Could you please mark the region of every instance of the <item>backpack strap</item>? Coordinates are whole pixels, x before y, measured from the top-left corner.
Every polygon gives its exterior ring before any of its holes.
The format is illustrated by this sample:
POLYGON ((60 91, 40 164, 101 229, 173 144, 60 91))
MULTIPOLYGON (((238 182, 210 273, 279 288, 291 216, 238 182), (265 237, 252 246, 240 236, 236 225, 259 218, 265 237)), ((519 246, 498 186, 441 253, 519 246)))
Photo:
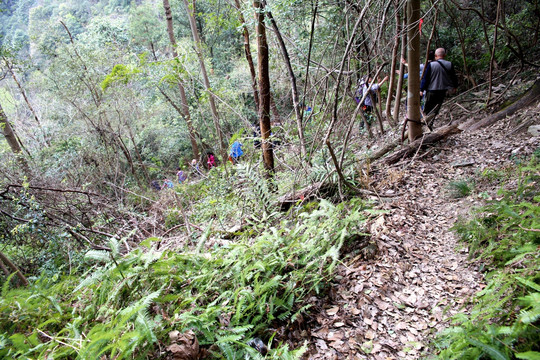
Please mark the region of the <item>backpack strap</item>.
POLYGON ((443 69, 448 77, 451 78, 450 71, 445 67, 443 63, 438 60, 435 61, 440 64, 440 65, 443 69))

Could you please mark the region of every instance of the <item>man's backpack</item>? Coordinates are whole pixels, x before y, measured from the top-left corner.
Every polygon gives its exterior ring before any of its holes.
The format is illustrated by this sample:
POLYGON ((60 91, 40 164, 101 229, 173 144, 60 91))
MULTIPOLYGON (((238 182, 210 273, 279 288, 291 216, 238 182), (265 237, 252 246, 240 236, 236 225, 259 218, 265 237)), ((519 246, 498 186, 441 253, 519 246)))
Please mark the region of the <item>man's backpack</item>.
MULTIPOLYGON (((355 96, 355 100, 357 104, 359 103, 362 98, 363 94, 364 88, 367 88, 367 86, 363 79, 359 85, 359 86, 356 91, 355 96)), ((369 96, 371 98, 371 102, 373 105, 377 104, 379 99, 378 98, 377 91, 371 90, 369 90, 369 94, 365 97, 369 96)), ((363 104, 361 105, 365 105, 365 98, 363 104)))

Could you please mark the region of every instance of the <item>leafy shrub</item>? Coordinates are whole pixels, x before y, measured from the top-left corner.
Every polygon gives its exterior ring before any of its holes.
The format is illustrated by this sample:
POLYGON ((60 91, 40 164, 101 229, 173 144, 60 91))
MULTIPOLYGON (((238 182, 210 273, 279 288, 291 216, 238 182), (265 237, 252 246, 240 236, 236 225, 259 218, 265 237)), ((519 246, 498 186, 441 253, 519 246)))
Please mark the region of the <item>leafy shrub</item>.
MULTIPOLYGON (((297 222, 282 222, 279 228, 270 228, 255 238, 245 235, 236 242, 213 250, 203 251, 208 232, 199 239, 196 249, 178 253, 170 251, 160 252, 153 249, 153 243, 160 239, 150 238, 140 245, 150 248, 146 251, 138 249, 124 256, 119 255, 120 244, 114 240, 109 241, 110 252, 93 250, 87 254, 87 259, 97 263, 76 286, 71 277, 55 283, 55 279, 38 281, 27 289, 8 290, 9 282, 4 283, 0 306, 0 355, 13 358, 67 358, 96 359, 106 356, 117 359, 159 357, 157 344, 166 342, 170 330, 195 331, 200 344, 211 352, 214 358, 237 359, 261 358, 247 343, 250 338, 259 337, 272 345, 274 333, 270 329, 284 322, 294 322, 298 315, 308 310, 307 297, 323 291, 339 258, 339 251, 348 232, 357 232, 364 222, 363 205, 356 203, 349 209, 323 201, 315 211, 298 215, 297 222), (56 293, 67 294, 60 299, 56 293)), ((297 359, 305 349, 289 350, 286 344, 279 344, 271 349, 267 359, 297 359)))
POLYGON ((448 189, 450 197, 455 198, 461 198, 466 197, 470 195, 473 189, 473 185, 471 181, 465 180, 455 180, 457 181, 452 181, 447 185, 447 189, 448 189))
POLYGON ((440 350, 439 359, 540 359, 540 349, 538 341, 540 337, 539 323, 540 315, 540 259, 539 244, 540 213, 538 187, 540 165, 534 157, 529 166, 519 167, 517 183, 512 190, 500 190, 501 199, 493 201, 478 210, 477 215, 473 220, 459 222, 454 229, 469 246, 471 256, 479 260, 486 261, 491 270, 486 276, 487 286, 473 297, 474 304, 469 315, 459 314, 453 320, 454 326, 440 334, 436 343, 440 350))

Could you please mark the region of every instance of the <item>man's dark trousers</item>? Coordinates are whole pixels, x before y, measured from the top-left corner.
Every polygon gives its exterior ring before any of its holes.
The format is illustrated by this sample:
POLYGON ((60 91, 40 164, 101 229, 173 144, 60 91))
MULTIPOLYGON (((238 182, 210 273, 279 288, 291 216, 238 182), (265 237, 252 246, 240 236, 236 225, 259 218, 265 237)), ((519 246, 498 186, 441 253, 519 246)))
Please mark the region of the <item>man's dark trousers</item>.
POLYGON ((437 108, 436 111, 435 115, 438 113, 441 107, 445 97, 447 90, 435 90, 429 91, 428 89, 426 96, 426 101, 424 107, 424 114, 429 115, 432 110, 436 108, 437 108))

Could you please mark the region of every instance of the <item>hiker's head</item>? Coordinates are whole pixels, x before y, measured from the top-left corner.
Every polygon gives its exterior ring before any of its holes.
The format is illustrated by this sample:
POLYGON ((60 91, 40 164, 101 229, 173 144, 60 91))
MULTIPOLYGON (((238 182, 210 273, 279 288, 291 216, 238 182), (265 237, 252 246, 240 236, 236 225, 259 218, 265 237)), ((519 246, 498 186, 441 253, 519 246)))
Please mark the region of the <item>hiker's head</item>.
POLYGON ((434 61, 435 57, 435 52, 434 50, 430 50, 428 54, 428 61, 434 61))
POLYGON ((446 56, 446 52, 444 48, 437 48, 435 52, 435 60, 442 59, 446 56))

